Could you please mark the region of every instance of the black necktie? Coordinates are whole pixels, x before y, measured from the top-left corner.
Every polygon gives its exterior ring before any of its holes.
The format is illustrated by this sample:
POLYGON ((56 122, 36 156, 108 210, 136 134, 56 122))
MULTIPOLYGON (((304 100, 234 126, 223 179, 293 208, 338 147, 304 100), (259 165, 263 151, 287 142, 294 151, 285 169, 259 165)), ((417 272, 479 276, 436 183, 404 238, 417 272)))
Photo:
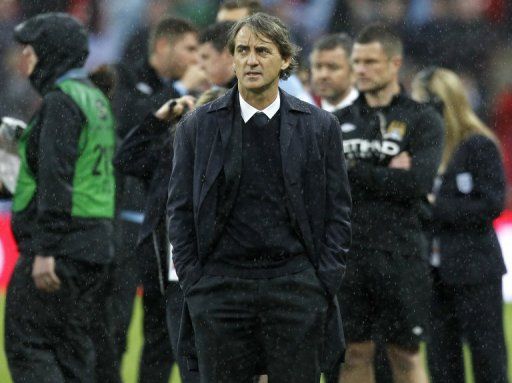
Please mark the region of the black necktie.
POLYGON ((268 124, 269 120, 269 119, 265 113, 261 112, 256 112, 258 113, 255 113, 251 119, 251 120, 253 123, 257 128, 262 128, 264 127, 268 124))

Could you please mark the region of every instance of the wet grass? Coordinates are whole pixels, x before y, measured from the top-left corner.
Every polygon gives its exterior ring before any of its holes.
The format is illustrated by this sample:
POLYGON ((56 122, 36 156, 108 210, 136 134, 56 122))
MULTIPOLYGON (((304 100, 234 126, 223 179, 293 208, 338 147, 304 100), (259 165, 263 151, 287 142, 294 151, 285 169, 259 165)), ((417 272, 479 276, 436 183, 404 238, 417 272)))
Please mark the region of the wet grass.
MULTIPOLYGON (((142 340, 142 328, 141 324, 142 316, 142 311, 138 297, 134 310, 132 323, 130 327, 129 334, 128 349, 123 359, 122 376, 125 383, 136 383, 137 379, 138 360, 140 355, 142 340)), ((3 324, 5 297, 3 293, 0 293, 0 383, 12 383, 7 367, 3 346, 4 336, 4 328, 3 324)), ((509 371, 509 381, 512 381, 512 304, 506 304, 504 312, 505 330, 508 349, 509 371)), ((466 383, 473 383, 471 371, 470 356, 469 350, 465 349, 466 371, 469 372, 469 379, 466 379, 466 383)), ((180 383, 177 369, 175 367, 169 383, 180 383)))

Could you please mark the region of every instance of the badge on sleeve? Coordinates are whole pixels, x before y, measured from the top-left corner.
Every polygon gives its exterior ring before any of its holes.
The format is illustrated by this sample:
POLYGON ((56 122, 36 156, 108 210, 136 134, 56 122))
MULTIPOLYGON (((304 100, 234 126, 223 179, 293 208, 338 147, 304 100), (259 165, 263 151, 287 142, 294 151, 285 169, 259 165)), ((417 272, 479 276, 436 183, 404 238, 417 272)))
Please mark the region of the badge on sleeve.
POLYGON ((463 172, 465 173, 460 173, 456 175, 456 181, 457 187, 460 192, 464 194, 469 194, 473 189, 473 179, 471 173, 467 172, 463 172))
POLYGON ((357 128, 356 127, 354 124, 350 123, 345 123, 341 125, 341 129, 343 133, 348 133, 353 131, 357 128))

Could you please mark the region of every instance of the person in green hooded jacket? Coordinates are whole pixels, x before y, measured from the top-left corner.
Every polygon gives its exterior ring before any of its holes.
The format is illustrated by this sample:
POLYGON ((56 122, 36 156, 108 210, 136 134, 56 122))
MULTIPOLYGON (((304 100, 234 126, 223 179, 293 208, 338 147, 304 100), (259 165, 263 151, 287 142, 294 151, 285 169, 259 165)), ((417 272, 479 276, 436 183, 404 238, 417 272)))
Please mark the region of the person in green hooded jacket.
POLYGON ((10 371, 14 382, 89 382, 93 380, 94 349, 88 331, 91 304, 104 279, 106 268, 113 255, 111 240, 115 185, 112 162, 115 143, 114 122, 109 103, 104 94, 89 81, 83 67, 88 55, 87 33, 80 23, 68 15, 59 13, 48 13, 33 17, 17 26, 14 32, 15 40, 22 44, 25 73, 42 98, 41 107, 33 116, 17 143, 21 166, 13 199, 12 229, 21 253, 7 293, 5 331, 5 348, 10 371))

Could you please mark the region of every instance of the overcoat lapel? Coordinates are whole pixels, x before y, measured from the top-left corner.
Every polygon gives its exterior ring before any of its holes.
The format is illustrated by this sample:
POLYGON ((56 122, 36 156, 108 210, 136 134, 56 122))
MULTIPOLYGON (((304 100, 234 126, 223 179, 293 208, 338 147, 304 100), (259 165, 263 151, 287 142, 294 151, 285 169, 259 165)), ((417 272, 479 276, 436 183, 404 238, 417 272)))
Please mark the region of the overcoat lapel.
POLYGON ((214 122, 211 127, 217 130, 216 135, 213 142, 203 178, 203 184, 201 188, 198 207, 200 209, 205 198, 218 177, 221 170, 224 169, 226 185, 228 191, 236 192, 241 173, 242 137, 241 126, 235 125, 235 97, 237 94, 236 86, 227 92, 225 96, 212 103, 208 113, 214 114, 214 122))
POLYGON ((287 99, 281 95, 281 115, 280 138, 280 150, 281 154, 283 175, 286 183, 293 183, 293 175, 291 171, 294 164, 291 161, 289 153, 290 145, 292 138, 295 133, 298 118, 297 113, 290 113, 291 109, 287 99))
POLYGON ((280 138, 280 148, 283 174, 285 187, 287 197, 287 207, 291 218, 297 225, 306 243, 309 253, 312 253, 311 243, 312 237, 311 229, 308 223, 307 215, 301 193, 301 168, 304 158, 297 158, 297 152, 304 156, 304 149, 296 147, 296 145, 301 145, 301 141, 298 136, 299 134, 299 116, 305 113, 309 114, 309 110, 302 105, 296 104, 292 98, 288 96, 285 92, 281 91, 281 115, 280 138))

